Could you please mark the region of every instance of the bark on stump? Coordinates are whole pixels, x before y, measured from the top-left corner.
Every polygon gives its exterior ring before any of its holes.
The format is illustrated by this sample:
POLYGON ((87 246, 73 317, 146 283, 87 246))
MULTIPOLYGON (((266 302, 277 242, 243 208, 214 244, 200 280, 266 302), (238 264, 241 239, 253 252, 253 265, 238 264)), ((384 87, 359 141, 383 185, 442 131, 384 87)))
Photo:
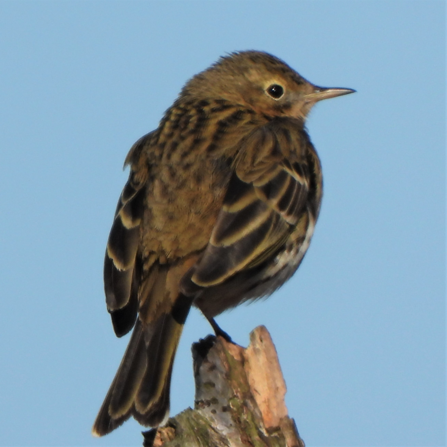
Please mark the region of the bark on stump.
POLYGON ((250 345, 246 349, 230 342, 221 337, 210 336, 192 345, 196 386, 195 409, 190 408, 170 419, 166 426, 143 433, 145 447, 248 447, 304 447, 304 443, 299 436, 294 420, 288 416, 284 400, 286 389, 275 348, 269 333, 264 326, 258 326, 250 335, 250 345))

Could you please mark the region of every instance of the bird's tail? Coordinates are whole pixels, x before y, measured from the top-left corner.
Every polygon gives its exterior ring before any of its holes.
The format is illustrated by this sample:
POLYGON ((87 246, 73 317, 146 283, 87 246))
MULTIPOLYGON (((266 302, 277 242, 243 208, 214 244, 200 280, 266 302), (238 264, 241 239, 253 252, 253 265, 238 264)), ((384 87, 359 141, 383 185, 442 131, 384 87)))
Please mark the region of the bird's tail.
POLYGON ((100 410, 93 426, 92 432, 94 436, 102 436, 109 433, 119 426, 132 415, 137 421, 146 426, 155 427, 164 423, 169 416, 170 398, 170 386, 173 363, 176 351, 186 318, 192 303, 192 299, 180 294, 170 312, 161 314, 157 320, 148 325, 143 325, 138 318, 130 341, 121 363, 100 410))

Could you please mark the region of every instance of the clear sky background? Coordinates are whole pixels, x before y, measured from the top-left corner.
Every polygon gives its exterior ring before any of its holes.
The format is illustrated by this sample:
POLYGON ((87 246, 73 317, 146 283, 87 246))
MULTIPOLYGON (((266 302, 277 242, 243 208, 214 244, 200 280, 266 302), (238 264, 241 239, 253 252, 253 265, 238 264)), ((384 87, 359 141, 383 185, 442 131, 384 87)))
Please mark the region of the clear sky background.
MULTIPOLYGON (((250 49, 265 50, 281 58, 314 84, 355 88, 359 93, 319 103, 308 120, 308 130, 322 160, 325 188, 322 210, 311 247, 296 276, 268 300, 239 308, 217 319, 239 344, 247 345, 249 332, 260 323, 266 325, 275 341, 288 387, 286 403, 307 446, 445 446, 445 6, 444 1, 271 1, 83 1, 0 1, 0 200, 2 211, 0 242, 1 311, 0 316, 0 445, 141 446, 141 428, 132 420, 102 440, 90 437, 90 429, 123 354, 128 339, 116 340, 105 305, 102 277, 103 255, 116 203, 128 174, 120 169, 129 148, 140 136, 155 128, 164 111, 171 105, 185 81, 229 51, 250 49)), ((196 309, 190 315, 175 364, 172 391, 172 414, 193 405, 194 390, 190 344, 212 331, 196 309)))

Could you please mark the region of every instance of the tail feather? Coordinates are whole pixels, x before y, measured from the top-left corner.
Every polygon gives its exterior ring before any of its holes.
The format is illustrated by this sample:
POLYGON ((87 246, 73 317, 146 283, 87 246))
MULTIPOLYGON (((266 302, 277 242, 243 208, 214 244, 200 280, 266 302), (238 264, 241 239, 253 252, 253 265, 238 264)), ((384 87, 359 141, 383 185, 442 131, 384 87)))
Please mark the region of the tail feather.
POLYGON ((186 318, 192 303, 190 298, 180 295, 169 313, 164 313, 154 322, 146 326, 138 319, 125 354, 93 426, 92 433, 96 436, 106 435, 119 426, 132 415, 137 421, 146 426, 158 426, 167 420, 169 413, 170 399, 169 399, 172 370, 176 351, 186 318))
POLYGON ((137 321, 132 337, 119 369, 116 374, 117 378, 116 382, 113 386, 113 390, 108 409, 109 415, 113 418, 119 418, 125 415, 129 415, 132 410, 135 397, 137 393, 144 375, 147 368, 147 361, 145 347, 144 336, 141 323, 137 321))
POLYGON ((141 363, 146 360, 144 341, 141 324, 138 320, 127 348, 117 372, 96 418, 92 430, 93 436, 103 436, 109 433, 122 424, 132 415, 133 399, 126 403, 126 397, 136 394, 140 380, 135 375, 134 366, 137 366, 136 370, 142 375, 141 370, 141 363), (134 388, 133 394, 132 387, 134 388))
POLYGON ((176 351, 183 328, 183 324, 177 323, 171 314, 165 314, 160 320, 147 348, 148 366, 146 370, 135 402, 137 413, 146 414, 150 412, 152 408, 161 407, 160 403, 166 400, 163 395, 168 389, 168 407, 169 405, 169 390, 170 386, 169 381, 171 374, 176 351))

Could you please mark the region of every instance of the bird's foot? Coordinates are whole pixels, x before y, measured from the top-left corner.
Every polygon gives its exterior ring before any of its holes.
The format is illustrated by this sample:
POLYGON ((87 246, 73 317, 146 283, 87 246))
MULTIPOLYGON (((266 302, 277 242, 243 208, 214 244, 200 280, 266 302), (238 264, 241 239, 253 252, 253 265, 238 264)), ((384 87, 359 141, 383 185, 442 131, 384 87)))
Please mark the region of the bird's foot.
POLYGON ((207 318, 215 333, 216 337, 220 336, 220 337, 224 338, 227 342, 232 343, 234 343, 233 342, 231 338, 226 332, 221 329, 214 319, 215 318, 208 318, 207 316, 207 318))

